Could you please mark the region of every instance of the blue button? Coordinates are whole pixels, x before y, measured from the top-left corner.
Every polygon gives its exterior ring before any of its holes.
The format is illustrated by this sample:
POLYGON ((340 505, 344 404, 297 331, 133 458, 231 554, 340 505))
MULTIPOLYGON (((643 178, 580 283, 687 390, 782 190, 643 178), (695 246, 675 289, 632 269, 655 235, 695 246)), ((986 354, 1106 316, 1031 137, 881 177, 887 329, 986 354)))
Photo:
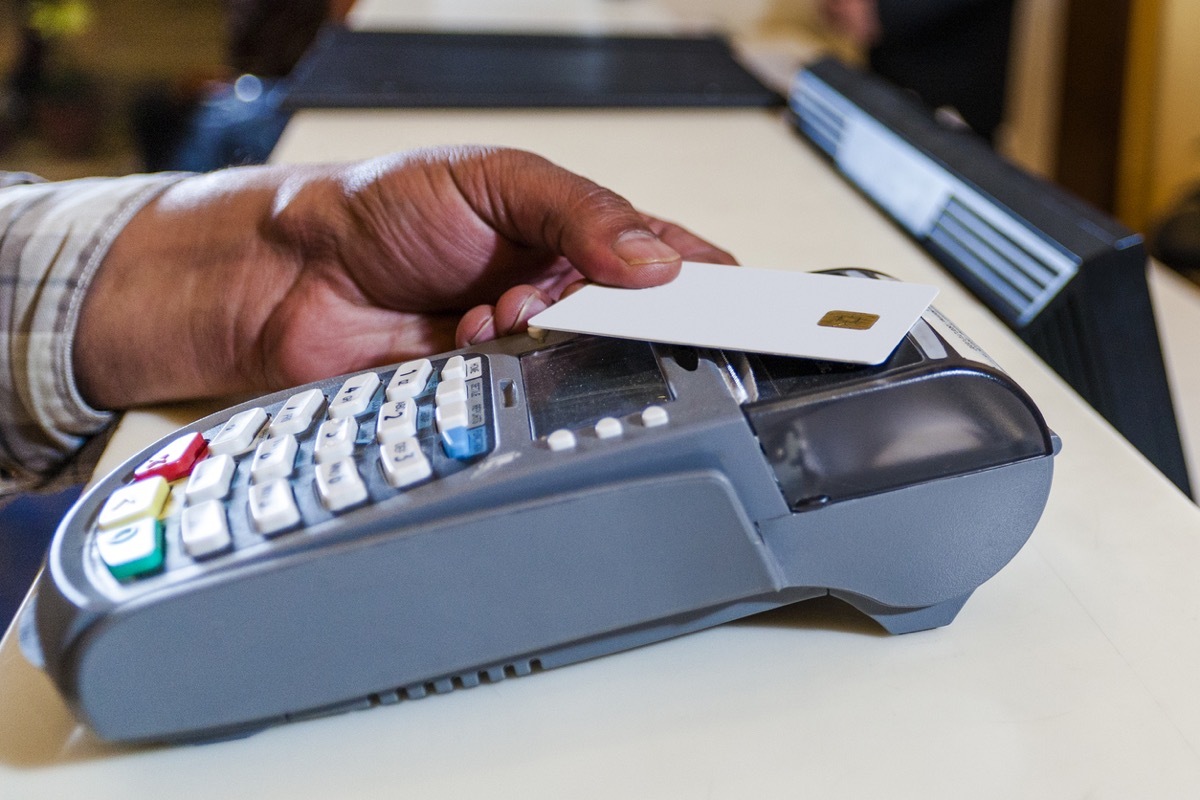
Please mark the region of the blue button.
POLYGON ((470 458, 473 454, 468 429, 464 427, 456 427, 442 431, 441 435, 443 447, 448 456, 455 459, 463 459, 470 458))

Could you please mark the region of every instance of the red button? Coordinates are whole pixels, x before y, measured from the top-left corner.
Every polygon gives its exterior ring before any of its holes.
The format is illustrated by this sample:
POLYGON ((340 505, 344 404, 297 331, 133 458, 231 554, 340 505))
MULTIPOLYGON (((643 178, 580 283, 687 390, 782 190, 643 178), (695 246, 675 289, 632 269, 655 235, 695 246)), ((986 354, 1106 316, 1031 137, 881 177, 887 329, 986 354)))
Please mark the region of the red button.
POLYGON ((174 440, 138 467, 134 473, 135 480, 142 480, 154 476, 160 476, 169 482, 177 480, 190 474, 196 462, 207 454, 207 442, 200 433, 192 433, 174 440))

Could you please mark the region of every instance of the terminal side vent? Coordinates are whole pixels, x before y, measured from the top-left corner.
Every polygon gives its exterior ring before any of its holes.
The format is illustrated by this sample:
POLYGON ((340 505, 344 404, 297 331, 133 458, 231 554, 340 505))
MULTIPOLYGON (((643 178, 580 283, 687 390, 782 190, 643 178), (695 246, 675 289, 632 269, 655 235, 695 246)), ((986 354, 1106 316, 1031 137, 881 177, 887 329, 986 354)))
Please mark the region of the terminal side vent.
POLYGON ((393 692, 379 694, 373 697, 379 704, 386 704, 403 699, 412 700, 422 698, 431 694, 443 694, 461 688, 472 688, 483 683, 495 683, 510 677, 522 677, 542 670, 541 659, 534 658, 494 667, 450 676, 440 679, 403 687, 393 692))
POLYGON ((992 291, 1002 306, 996 310, 1018 327, 1023 327, 1045 307, 1071 276, 1061 267, 1047 263, 1020 243, 952 196, 930 229, 928 239, 992 291))

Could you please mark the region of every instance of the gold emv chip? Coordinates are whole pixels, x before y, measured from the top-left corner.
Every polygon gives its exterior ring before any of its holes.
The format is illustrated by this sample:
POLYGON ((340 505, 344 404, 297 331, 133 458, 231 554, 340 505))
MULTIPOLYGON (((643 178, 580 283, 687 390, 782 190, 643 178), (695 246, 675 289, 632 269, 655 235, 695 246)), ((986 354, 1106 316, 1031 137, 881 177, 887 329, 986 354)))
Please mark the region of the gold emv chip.
POLYGON ((840 310, 830 310, 818 322, 818 326, 857 330, 868 330, 881 318, 878 314, 840 310))

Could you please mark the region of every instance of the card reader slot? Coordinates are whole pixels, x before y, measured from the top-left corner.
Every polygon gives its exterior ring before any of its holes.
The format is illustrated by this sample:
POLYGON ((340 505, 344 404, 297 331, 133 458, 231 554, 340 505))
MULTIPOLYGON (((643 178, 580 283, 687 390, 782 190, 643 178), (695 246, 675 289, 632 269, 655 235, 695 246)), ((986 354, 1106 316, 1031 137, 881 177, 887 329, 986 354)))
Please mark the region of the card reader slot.
POLYGON ((834 394, 819 392, 797 395, 746 407, 745 411, 791 510, 799 511, 956 475, 966 474, 1053 452, 1049 430, 1026 396, 999 373, 967 367, 953 370, 930 372, 917 369, 904 376, 892 376, 888 382, 868 379, 855 388, 834 394))

